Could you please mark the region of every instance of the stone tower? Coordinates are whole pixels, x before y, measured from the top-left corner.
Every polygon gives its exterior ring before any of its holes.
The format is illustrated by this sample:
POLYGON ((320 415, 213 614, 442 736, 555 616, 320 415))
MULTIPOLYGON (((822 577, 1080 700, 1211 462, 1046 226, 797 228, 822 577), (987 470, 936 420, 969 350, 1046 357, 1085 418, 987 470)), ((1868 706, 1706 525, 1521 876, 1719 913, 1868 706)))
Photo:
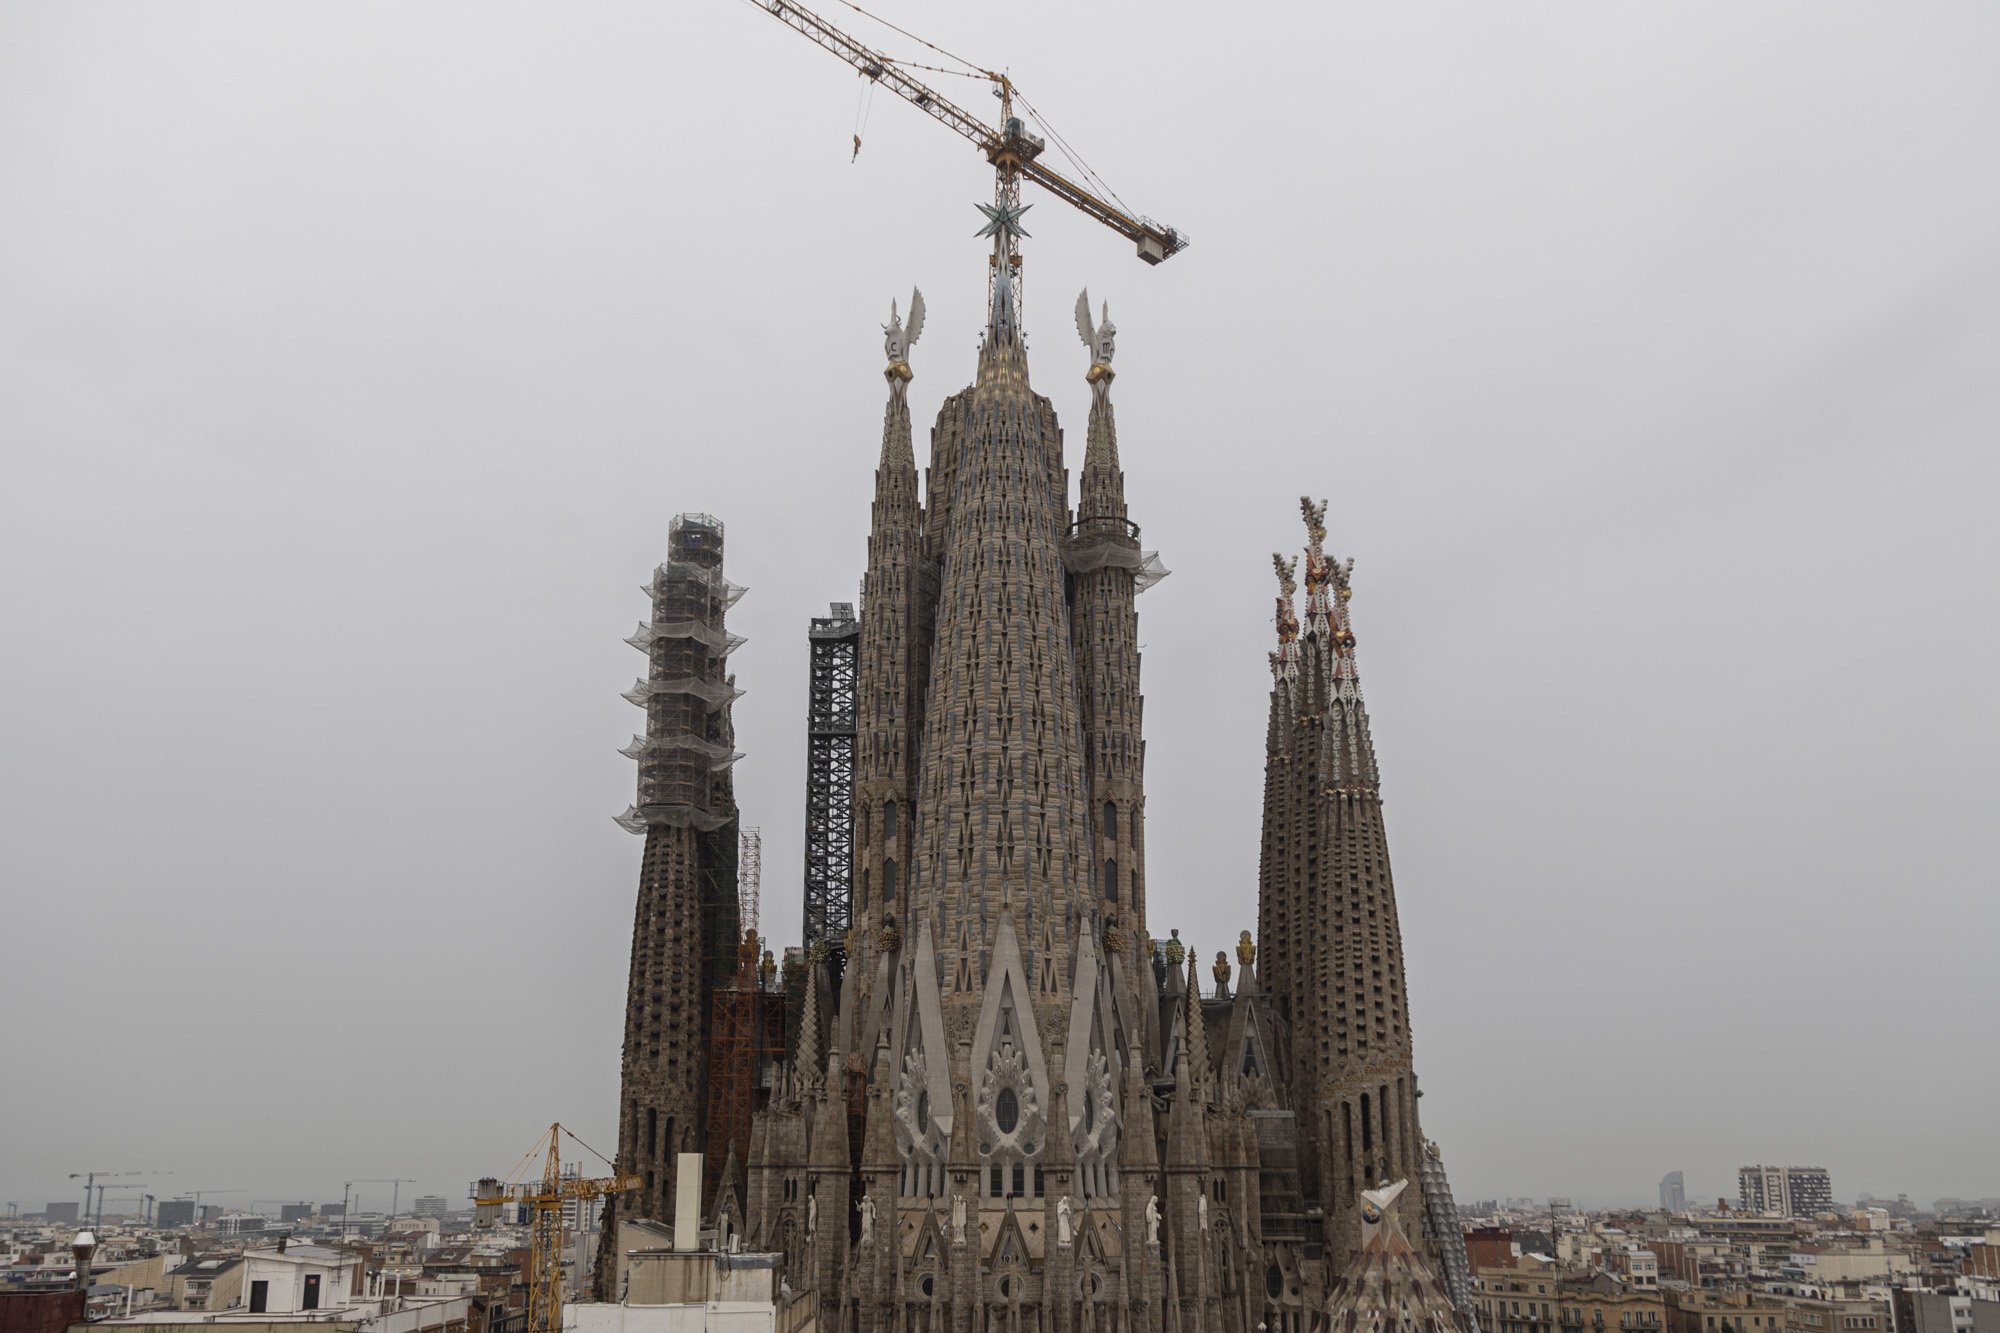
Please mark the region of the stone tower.
MULTIPOLYGON (((1346 1201, 1377 1182, 1416 1177, 1424 1142, 1418 1121, 1399 924, 1382 814, 1379 773, 1357 674, 1350 607, 1352 562, 1334 562, 1325 554, 1324 502, 1301 501, 1307 529, 1304 616, 1294 620, 1290 561, 1277 561, 1281 581, 1267 777, 1260 915, 1269 949, 1266 976, 1289 1027, 1290 1070, 1305 1152, 1319 1200, 1346 1201)), ((1329 1206, 1325 1231, 1329 1266, 1339 1272, 1361 1246, 1358 1213, 1329 1206)), ((1421 1197, 1410 1191, 1392 1202, 1405 1233, 1421 1234, 1421 1197)))
POLYGON ((646 586, 652 614, 627 641, 647 655, 648 671, 624 697, 646 711, 645 731, 622 752, 638 762, 638 799, 617 822, 645 838, 632 941, 621 1085, 618 1161, 645 1180, 643 1191, 607 1201, 606 1236, 616 1236, 613 1216, 672 1219, 677 1152, 698 1150, 704 1143, 709 1012, 713 992, 732 968, 739 931, 736 886, 738 819, 731 770, 736 758, 731 708, 739 693, 726 666, 740 640, 726 630, 726 613, 743 592, 723 576, 723 524, 707 514, 682 514, 670 523, 667 558, 646 586))
POLYGON ((1382 1265, 1424 1278, 1426 1309, 1453 1312, 1450 1265, 1442 1288, 1403 1235, 1463 1256, 1441 1162, 1420 1137, 1396 915, 1372 744, 1354 665, 1347 566, 1325 556, 1322 506, 1307 505, 1304 618, 1295 613, 1297 560, 1283 560, 1267 749, 1259 914, 1265 957, 1248 931, 1208 969, 1178 938, 1151 940, 1146 887, 1145 760, 1136 596, 1164 573, 1128 513, 1111 392, 1115 329, 1079 299, 1076 328, 1090 350, 1088 429, 1074 504, 1053 404, 1032 388, 1014 299, 1011 208, 995 205, 992 298, 974 380, 938 410, 921 478, 912 441, 909 352, 924 325, 920 295, 886 327, 888 401, 877 461, 857 653, 853 930, 841 948, 816 949, 799 994, 796 1049, 754 1122, 744 1182, 745 1244, 782 1253, 787 1281, 836 1333, 1042 1333, 1295 1330, 1379 1305, 1382 1265), (1389 1227, 1366 1263, 1358 1198, 1381 1180, 1423 1176, 1421 1191, 1374 1190, 1389 1227))
MULTIPOLYGON (((1160 978, 1144 941, 1143 764, 1135 595, 1162 574, 1127 515, 1110 394, 1113 329, 1078 304, 1093 403, 1079 500, 1072 510, 1060 428, 1050 401, 1032 390, 1011 280, 996 279, 973 384, 946 400, 934 423, 922 497, 911 438, 908 352, 923 327, 921 296, 887 328, 889 400, 878 461, 862 610, 857 692, 855 929, 843 954, 817 968, 790 1078, 753 1135, 748 1194, 750 1240, 784 1251, 795 1289, 815 1288, 828 1323, 845 1329, 968 1328, 1010 1318, 1018 1328, 1162 1327, 1180 1214, 1191 1228, 1208 1184, 1208 1103, 1184 1109, 1180 1187, 1168 1190, 1152 1097, 1213 1078, 1204 1047, 1182 1045, 1180 1077, 1159 1062, 1160 978)), ((1005 275, 1011 235, 996 236, 995 270, 1005 275)), ((1191 1287, 1183 1304, 1193 1314, 1205 1297, 1191 1287)))

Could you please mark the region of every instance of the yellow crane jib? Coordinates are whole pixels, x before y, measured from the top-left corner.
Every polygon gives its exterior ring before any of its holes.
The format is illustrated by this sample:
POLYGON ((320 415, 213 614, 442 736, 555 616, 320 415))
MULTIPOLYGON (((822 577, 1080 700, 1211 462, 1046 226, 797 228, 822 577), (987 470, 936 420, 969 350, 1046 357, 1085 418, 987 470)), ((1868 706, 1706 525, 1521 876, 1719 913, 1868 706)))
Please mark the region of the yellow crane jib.
POLYGON ((793 0, 754 0, 766 12, 976 145, 1000 173, 1025 177, 1134 243, 1139 257, 1155 265, 1187 248, 1188 238, 1174 228, 1131 213, 1038 161, 1046 141, 1028 132, 1013 108, 1016 92, 1007 74, 979 68, 978 74, 991 81, 1002 106, 999 126, 990 125, 915 77, 891 57, 868 46, 793 0))

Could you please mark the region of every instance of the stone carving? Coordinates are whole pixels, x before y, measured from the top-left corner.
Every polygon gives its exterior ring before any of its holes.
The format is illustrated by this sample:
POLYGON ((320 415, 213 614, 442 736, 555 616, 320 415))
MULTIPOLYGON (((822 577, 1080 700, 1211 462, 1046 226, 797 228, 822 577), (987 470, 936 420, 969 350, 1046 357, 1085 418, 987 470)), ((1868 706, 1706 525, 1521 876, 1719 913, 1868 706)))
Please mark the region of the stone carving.
POLYGON ((806 1234, 809 1239, 816 1235, 818 1210, 817 1206, 816 1193, 809 1193, 807 1201, 807 1221, 806 1234))
POLYGON ((1158 1195, 1150 1196, 1144 1212, 1148 1231, 1148 1244, 1157 1250, 1159 1243, 1159 1230, 1161 1215, 1158 1195))
POLYGON ((951 1214, 953 1234, 953 1245, 962 1247, 966 1242, 967 1208, 964 1193, 954 1193, 951 1214))
POLYGON ((1204 1193, 1198 1196, 1197 1211, 1198 1229, 1205 1233, 1209 1228, 1208 1216, 1209 1212, 1209 1202, 1207 1194, 1204 1193))
POLYGON ((1072 1202, 1069 1196, 1065 1195, 1057 1202, 1058 1244, 1062 1247, 1068 1247, 1072 1242, 1072 1229, 1071 1222, 1072 1202))
POLYGON ((1240 933, 1237 945, 1237 958, 1242 967, 1246 969, 1250 968, 1255 960, 1257 950, 1250 931, 1244 930, 1240 933))
POLYGON ((976 1114, 982 1144, 1032 1154, 1039 1148, 1044 1127, 1044 1118, 1037 1091, 1029 1075, 1025 1058, 1018 1049, 1008 1049, 994 1056, 982 1079, 976 1114), (1006 1095, 1012 1093, 1011 1104, 1006 1095))
POLYGON ((885 353, 888 363, 884 373, 891 386, 892 399, 900 404, 903 400, 912 372, 907 360, 908 351, 919 339, 925 319, 925 306, 920 290, 912 289, 907 328, 898 313, 896 304, 892 299, 891 320, 885 327, 885 353))
POLYGON ((860 1244, 867 1247, 872 1241, 876 1208, 872 1197, 864 1195, 860 1208, 860 1244))
POLYGON ((1091 1053, 1086 1064, 1082 1086, 1078 1091, 1080 1112, 1074 1142, 1079 1177, 1087 1196, 1114 1194, 1113 1183, 1121 1126, 1121 1119, 1106 1054, 1099 1051, 1091 1053))
POLYGON ((1101 322, 1092 325, 1088 292, 1086 288, 1079 296, 1075 310, 1076 327, 1081 340, 1091 351, 1093 360, 1085 378, 1092 388, 1094 400, 1100 404, 1105 401, 1114 372, 1111 364, 1115 350, 1116 326, 1110 321, 1107 301, 1102 307, 1101 322))

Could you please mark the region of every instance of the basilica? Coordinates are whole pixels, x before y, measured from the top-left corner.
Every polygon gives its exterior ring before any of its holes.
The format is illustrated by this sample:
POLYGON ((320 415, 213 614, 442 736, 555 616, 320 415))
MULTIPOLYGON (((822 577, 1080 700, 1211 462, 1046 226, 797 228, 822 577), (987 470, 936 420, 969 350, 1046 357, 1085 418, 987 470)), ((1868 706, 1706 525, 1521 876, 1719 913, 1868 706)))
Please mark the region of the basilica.
POLYGON ((634 640, 652 658, 648 736, 635 739, 643 796, 625 821, 647 837, 626 1044, 619 1164, 647 1181, 626 1213, 667 1218, 680 1151, 709 1152, 704 1224, 781 1257, 790 1291, 812 1294, 820 1327, 844 1331, 1307 1330, 1345 1321, 1472 1328, 1464 1246, 1436 1147, 1423 1135, 1377 761, 1357 669, 1350 564, 1326 553, 1325 504, 1302 501, 1303 549, 1278 559, 1257 921, 1210 963, 1148 927, 1145 754, 1137 598, 1165 573, 1127 507, 1114 404, 1115 326, 1083 296, 1075 313, 1090 404, 1076 489, 1052 402, 1032 388, 1004 217, 975 379, 941 404, 919 469, 909 402, 922 296, 887 327, 887 393, 854 655, 847 931, 805 954, 740 1136, 714 1124, 719 978, 690 945, 735 925, 711 922, 733 835, 724 611, 739 591, 720 575, 720 523, 681 557, 683 607, 665 606, 673 563, 656 576, 654 618, 634 640), (662 773, 677 763, 688 781, 667 793, 662 773), (680 739, 661 733, 660 710, 675 711, 680 739))

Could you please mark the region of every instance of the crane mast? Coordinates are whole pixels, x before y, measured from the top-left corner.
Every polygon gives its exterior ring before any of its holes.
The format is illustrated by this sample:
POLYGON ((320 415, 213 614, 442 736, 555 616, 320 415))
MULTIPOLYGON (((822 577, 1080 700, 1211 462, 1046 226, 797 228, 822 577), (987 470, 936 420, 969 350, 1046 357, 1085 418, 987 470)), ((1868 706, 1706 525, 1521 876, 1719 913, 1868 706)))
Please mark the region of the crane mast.
MULTIPOLYGON (((864 44, 792 0, 754 0, 766 12, 979 147, 996 171, 995 207, 1019 215, 1019 180, 1024 177, 1136 244, 1138 257, 1155 266, 1186 248, 1189 240, 1175 229, 1128 212, 1038 161, 1045 141, 1027 131, 1014 111, 1015 90, 1006 73, 979 70, 992 83, 1001 102, 1000 125, 991 126, 906 71, 892 58, 864 44)), ((1010 265, 1019 265, 1009 237, 1002 235, 995 251, 1007 253, 1010 265)))

